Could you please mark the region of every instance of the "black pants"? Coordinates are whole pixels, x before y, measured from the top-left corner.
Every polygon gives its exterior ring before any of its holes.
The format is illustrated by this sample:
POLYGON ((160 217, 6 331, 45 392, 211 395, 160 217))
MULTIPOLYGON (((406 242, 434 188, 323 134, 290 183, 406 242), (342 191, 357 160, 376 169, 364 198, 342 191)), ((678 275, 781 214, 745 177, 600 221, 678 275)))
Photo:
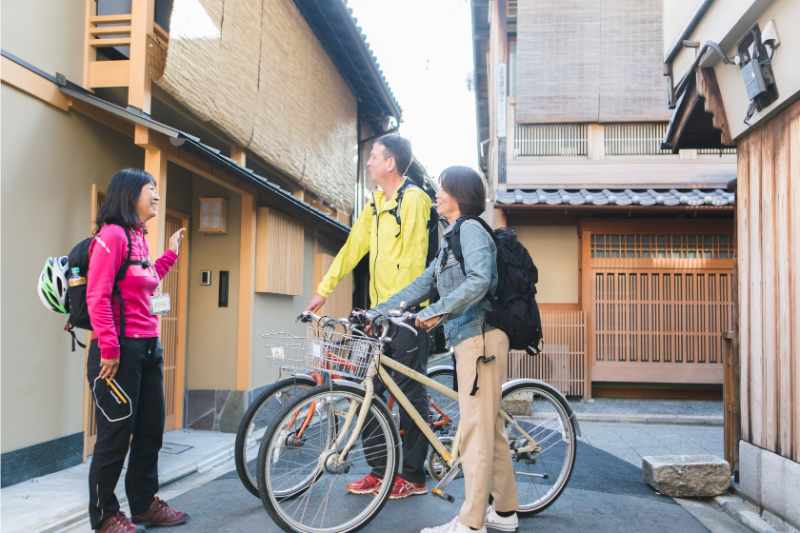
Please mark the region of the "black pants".
POLYGON ((157 466, 159 451, 162 445, 165 420, 162 367, 163 363, 162 349, 157 338, 138 339, 126 338, 121 340, 120 364, 115 379, 123 398, 130 398, 130 416, 110 394, 108 389, 102 381, 95 386, 100 367, 100 352, 96 341, 91 342, 87 371, 88 383, 96 392, 95 413, 97 424, 97 437, 89 473, 90 504, 89 511, 92 528, 98 530, 104 520, 118 511, 120 506, 114 493, 126 456, 130 452, 125 480, 125 488, 132 514, 136 515, 147 511, 159 487, 157 466))
MULTIPOLYGON (((423 483, 425 479, 424 464, 429 445, 428 441, 402 407, 400 413, 400 428, 403 433, 403 477, 412 483, 423 483)), ((423 374, 427 372, 427 364, 431 348, 430 336, 424 332, 415 335, 403 328, 398 328, 397 332, 392 332, 391 357, 409 367, 423 374)), ((385 443, 376 421, 371 417, 366 420, 362 435, 362 442, 366 452, 367 460, 375 475, 381 476, 385 468, 385 457, 383 452, 379 452, 385 443)), ((392 376, 399 387, 427 422, 430 417, 428 395, 423 385, 403 375, 392 372, 392 376)), ((375 379, 375 394, 385 398, 386 386, 381 382, 375 379)))

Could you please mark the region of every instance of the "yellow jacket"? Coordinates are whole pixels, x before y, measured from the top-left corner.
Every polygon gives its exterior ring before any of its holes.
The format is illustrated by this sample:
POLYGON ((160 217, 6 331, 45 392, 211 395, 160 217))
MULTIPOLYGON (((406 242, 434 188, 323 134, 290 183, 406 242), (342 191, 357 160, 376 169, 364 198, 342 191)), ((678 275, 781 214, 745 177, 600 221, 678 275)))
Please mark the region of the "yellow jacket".
POLYGON ((400 227, 390 211, 397 206, 397 192, 388 201, 380 190, 373 194, 374 206, 372 201, 365 206, 351 230, 349 236, 317 288, 317 293, 326 298, 332 293, 340 280, 351 272, 362 258, 369 252, 370 296, 371 307, 382 303, 414 280, 425 270, 428 247, 428 224, 432 202, 428 194, 418 187, 407 187, 404 192, 400 207, 400 227))

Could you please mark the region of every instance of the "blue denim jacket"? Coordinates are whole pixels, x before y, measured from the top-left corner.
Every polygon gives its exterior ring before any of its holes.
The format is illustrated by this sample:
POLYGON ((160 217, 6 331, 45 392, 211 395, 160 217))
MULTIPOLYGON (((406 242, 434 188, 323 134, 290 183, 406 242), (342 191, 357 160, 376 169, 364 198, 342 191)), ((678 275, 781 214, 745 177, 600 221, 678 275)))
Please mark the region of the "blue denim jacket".
MULTIPOLYGON (((400 308, 401 302, 405 308, 416 305, 428 298, 435 285, 441 299, 419 312, 418 316, 423 319, 444 315, 444 333, 449 345, 454 347, 464 340, 481 334, 485 315, 491 306, 486 295, 493 293, 497 285, 496 248, 493 240, 479 222, 467 219, 460 228, 460 240, 466 274, 465 276, 457 260, 447 247, 447 240, 442 238, 442 245, 435 259, 419 277, 384 303, 375 308, 380 312, 400 308), (442 265, 442 257, 447 258, 442 265)), ((445 231, 445 235, 452 232, 455 224, 451 224, 445 231)), ((491 329, 487 324, 486 331, 491 329)))

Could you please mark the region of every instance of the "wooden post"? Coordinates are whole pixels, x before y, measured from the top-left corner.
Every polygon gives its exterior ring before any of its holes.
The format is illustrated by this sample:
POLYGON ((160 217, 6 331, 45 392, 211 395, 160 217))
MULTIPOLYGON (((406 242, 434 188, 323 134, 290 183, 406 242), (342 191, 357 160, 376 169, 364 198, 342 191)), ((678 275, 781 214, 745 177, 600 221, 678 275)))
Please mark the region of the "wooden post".
POLYGON ((147 63, 147 56, 148 36, 153 35, 154 21, 154 0, 132 0, 131 40, 130 49, 130 67, 128 93, 128 104, 149 113, 151 108, 151 81, 148 74, 147 63))
POLYGON ((166 214, 167 182, 167 160, 166 156, 160 148, 150 146, 145 148, 145 158, 144 169, 155 178, 158 192, 160 199, 158 215, 147 223, 147 240, 150 253, 153 259, 158 257, 163 253, 165 236, 166 214))
POLYGON ((735 330, 730 330, 723 333, 725 349, 723 396, 724 396, 724 448, 725 458, 731 466, 731 472, 738 471, 738 443, 740 439, 740 416, 739 397, 740 393, 739 346, 735 330))
POLYGON ((230 158, 242 167, 246 167, 246 153, 244 148, 238 145, 232 145, 230 151, 230 158))
POLYGON ((247 391, 251 385, 253 312, 255 287, 254 282, 254 271, 256 240, 256 214, 254 197, 251 193, 243 192, 241 198, 240 247, 240 268, 237 345, 236 366, 236 390, 247 391))
POLYGON ((583 400, 589 400, 592 396, 592 370, 594 354, 594 326, 592 286, 591 255, 590 245, 591 239, 591 232, 585 229, 580 232, 581 240, 581 307, 584 313, 585 321, 585 359, 584 382, 584 391, 583 400))
POLYGON ((145 150, 144 170, 153 176, 156 181, 156 186, 160 199, 158 215, 147 223, 147 240, 151 258, 157 258, 164 252, 166 217, 167 183, 167 155, 159 146, 154 143, 153 134, 149 129, 143 126, 137 125, 134 130, 134 143, 145 150))

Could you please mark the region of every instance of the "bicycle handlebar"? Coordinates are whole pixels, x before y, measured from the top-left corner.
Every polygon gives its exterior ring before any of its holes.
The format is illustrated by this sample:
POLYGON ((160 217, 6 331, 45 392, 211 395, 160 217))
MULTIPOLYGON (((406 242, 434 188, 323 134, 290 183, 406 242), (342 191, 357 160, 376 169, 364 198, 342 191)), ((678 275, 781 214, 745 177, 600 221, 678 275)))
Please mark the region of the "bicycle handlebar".
POLYGON ((368 310, 353 310, 349 317, 336 318, 318 315, 310 311, 305 311, 298 315, 297 320, 304 323, 315 322, 322 327, 342 325, 349 331, 353 331, 367 335, 357 327, 363 323, 371 327, 381 329, 380 340, 387 343, 392 340, 387 335, 392 324, 409 330, 415 335, 419 334, 417 329, 408 323, 416 320, 416 313, 397 311, 390 311, 386 313, 379 313, 368 310))

